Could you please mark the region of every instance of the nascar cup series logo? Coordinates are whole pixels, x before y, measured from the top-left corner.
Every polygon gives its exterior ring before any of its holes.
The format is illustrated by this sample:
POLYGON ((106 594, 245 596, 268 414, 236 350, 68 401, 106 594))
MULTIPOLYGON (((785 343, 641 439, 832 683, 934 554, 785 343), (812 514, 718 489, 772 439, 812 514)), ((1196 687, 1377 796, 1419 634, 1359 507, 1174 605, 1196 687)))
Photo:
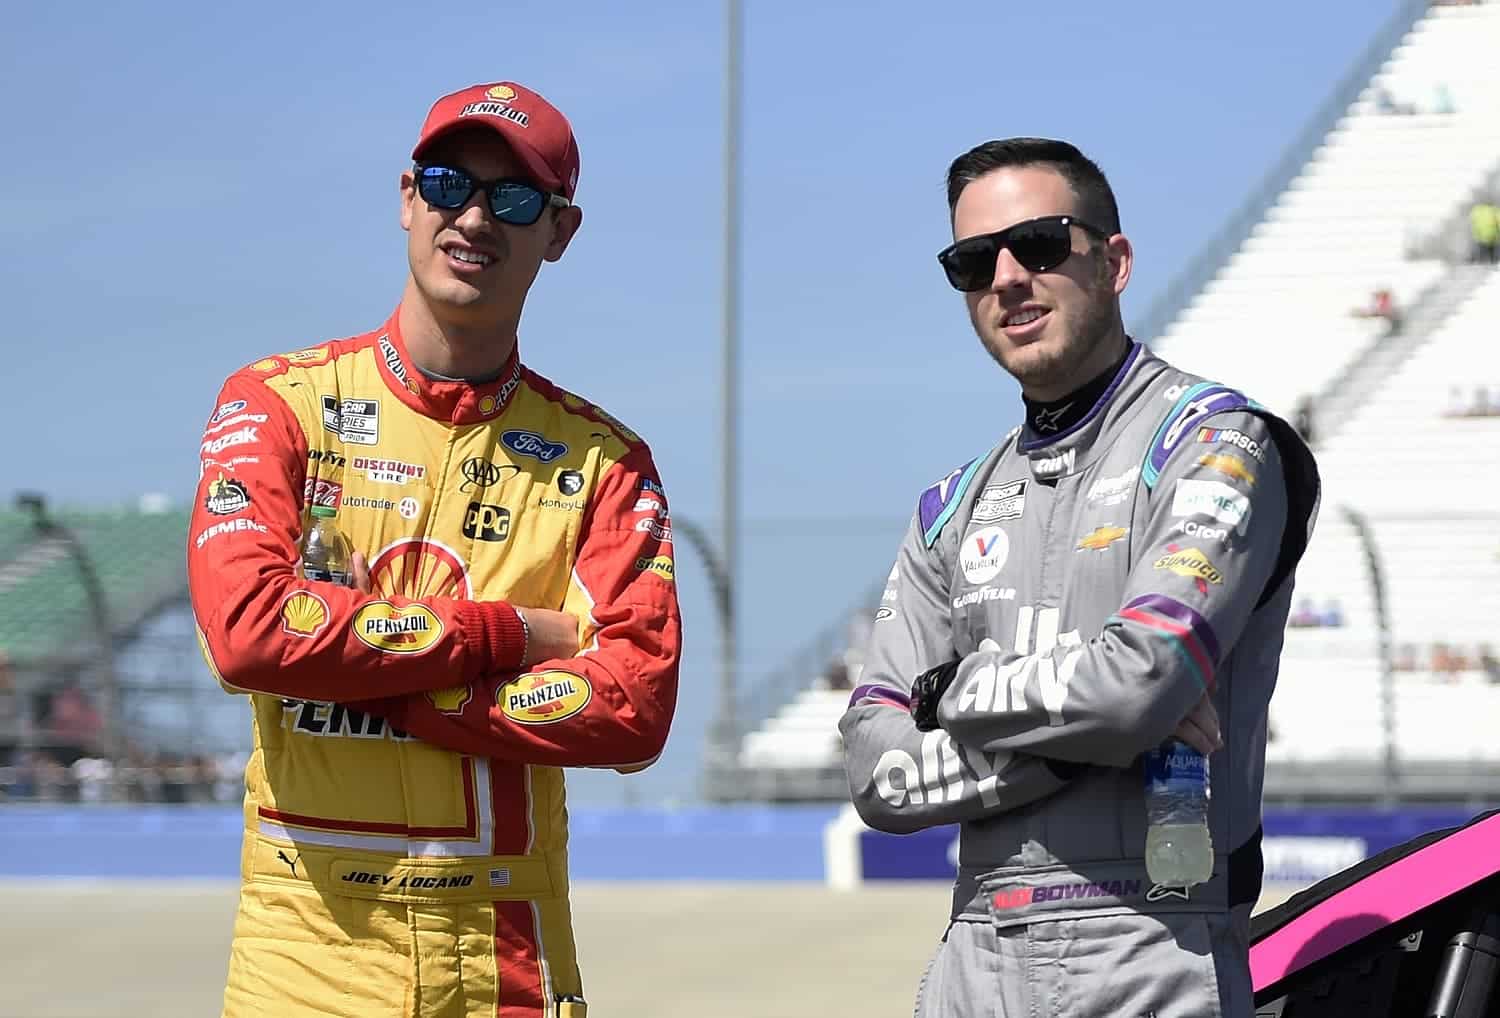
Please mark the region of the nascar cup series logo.
POLYGON ((564 671, 550 671, 524 676, 498 690, 497 704, 508 718, 521 724, 532 725, 550 724, 566 719, 584 709, 592 699, 592 690, 588 681, 581 676, 564 671))
POLYGON ((355 636, 368 646, 385 653, 412 655, 426 653, 440 638, 444 628, 441 620, 425 605, 418 603, 398 607, 387 601, 376 601, 362 607, 356 612, 352 625, 355 636))
POLYGON ((472 589, 463 560, 456 552, 441 543, 428 539, 407 538, 392 543, 376 555, 370 569, 372 586, 379 593, 419 598, 442 596, 468 599, 472 598, 472 589))

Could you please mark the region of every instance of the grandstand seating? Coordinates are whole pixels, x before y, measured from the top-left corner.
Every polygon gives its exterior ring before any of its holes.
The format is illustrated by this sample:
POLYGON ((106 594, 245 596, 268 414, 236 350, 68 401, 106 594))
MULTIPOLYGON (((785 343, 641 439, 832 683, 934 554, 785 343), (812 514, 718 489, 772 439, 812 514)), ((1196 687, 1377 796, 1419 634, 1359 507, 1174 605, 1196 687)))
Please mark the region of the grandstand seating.
POLYGON ((1277 412, 1290 413, 1299 397, 1319 392, 1385 327, 1383 322, 1351 317, 1351 310, 1367 303, 1375 288, 1390 287, 1399 306, 1410 306, 1446 269, 1436 260, 1407 261, 1404 254, 1413 241, 1453 211, 1500 161, 1500 76, 1495 75, 1494 41, 1500 37, 1500 4, 1433 8, 1412 30, 1234 256, 1152 346, 1187 370, 1229 380, 1277 412), (1404 114, 1379 112, 1376 97, 1382 89, 1422 112, 1404 114), (1455 112, 1429 113, 1439 84, 1449 89, 1455 112))
MULTIPOLYGON (((0 650, 19 665, 69 655, 94 637, 86 592, 65 542, 58 538, 38 538, 29 514, 0 511, 0 602, 8 624, 0 629, 0 650)), ((160 599, 185 588, 185 545, 189 515, 183 510, 154 513, 97 510, 85 512, 59 511, 52 516, 78 537, 98 573, 115 633, 133 626, 160 599)))
MULTIPOLYGON (((1407 310, 1454 270, 1436 258, 1408 259, 1435 230, 1465 211, 1477 188, 1500 167, 1500 75, 1495 74, 1500 4, 1434 7, 1419 19, 1232 257, 1150 345, 1187 370, 1227 380, 1274 410, 1290 416, 1298 400, 1338 384, 1385 333, 1386 323, 1350 315, 1386 286, 1407 310), (1382 102, 1416 111, 1383 112, 1382 102)), ((1378 547, 1393 645, 1447 643, 1471 650, 1488 642, 1500 651, 1500 418, 1447 418, 1453 387, 1500 386, 1500 273, 1494 273, 1449 314, 1346 421, 1318 419, 1325 502, 1315 538, 1298 573, 1298 600, 1338 601, 1344 621, 1336 628, 1288 629, 1278 690, 1272 704, 1270 762, 1291 769, 1339 762, 1374 767, 1384 750, 1380 636, 1364 549, 1342 506, 1362 514, 1378 547)), ((1422 670, 1397 672, 1393 683, 1396 753, 1407 760, 1454 763, 1500 764, 1500 742, 1491 735, 1500 704, 1500 688, 1473 669, 1451 677, 1422 670)), ((769 797, 796 797, 800 788, 838 795, 836 723, 848 694, 815 682, 742 742, 739 765, 762 779, 752 783, 769 797)))

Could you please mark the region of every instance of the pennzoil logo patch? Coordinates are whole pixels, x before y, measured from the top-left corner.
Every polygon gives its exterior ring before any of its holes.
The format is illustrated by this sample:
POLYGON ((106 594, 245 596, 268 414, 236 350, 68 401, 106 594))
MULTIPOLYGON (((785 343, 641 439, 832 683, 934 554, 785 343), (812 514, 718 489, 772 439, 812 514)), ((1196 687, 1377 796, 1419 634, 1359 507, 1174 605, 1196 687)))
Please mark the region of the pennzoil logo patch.
POLYGON ((365 644, 384 653, 416 655, 426 652, 440 639, 444 628, 442 622, 431 609, 421 603, 413 603, 401 608, 382 600, 365 605, 356 612, 352 624, 353 633, 365 644))
POLYGON ((582 711, 592 699, 592 687, 586 679, 573 673, 561 671, 549 671, 531 675, 523 675, 500 689, 497 695, 497 705, 508 718, 521 724, 540 725, 559 722, 582 711))

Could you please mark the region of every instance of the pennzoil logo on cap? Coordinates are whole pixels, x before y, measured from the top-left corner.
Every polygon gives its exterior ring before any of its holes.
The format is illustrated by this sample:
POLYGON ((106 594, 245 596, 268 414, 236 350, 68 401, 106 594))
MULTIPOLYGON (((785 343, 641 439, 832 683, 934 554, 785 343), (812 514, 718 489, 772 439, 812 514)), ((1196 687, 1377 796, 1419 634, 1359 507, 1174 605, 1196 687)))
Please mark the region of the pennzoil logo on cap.
POLYGON ((550 724, 566 719, 584 709, 592 699, 592 687, 586 679, 573 673, 561 671, 549 671, 521 677, 497 691, 497 704, 505 715, 518 723, 530 725, 550 724))
POLYGON ((457 112, 460 118, 482 115, 496 117, 510 121, 523 128, 529 126, 529 115, 521 110, 515 109, 508 104, 516 98, 515 91, 507 86, 497 85, 487 90, 486 95, 489 99, 466 104, 457 112), (496 93, 510 93, 502 97, 496 93))

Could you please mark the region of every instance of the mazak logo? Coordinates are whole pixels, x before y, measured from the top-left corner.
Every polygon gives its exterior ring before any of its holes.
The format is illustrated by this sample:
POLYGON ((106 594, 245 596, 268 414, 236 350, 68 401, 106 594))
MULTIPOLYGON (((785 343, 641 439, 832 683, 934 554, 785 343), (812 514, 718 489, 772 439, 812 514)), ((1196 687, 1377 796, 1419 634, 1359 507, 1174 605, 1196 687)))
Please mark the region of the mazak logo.
POLYGON ((203 443, 200 448, 201 455, 211 455, 216 454, 227 448, 258 443, 258 426, 248 426, 203 443))
POLYGON ((967 581, 976 584, 984 584, 993 579, 1002 569, 1008 556, 1008 538, 1001 528, 990 526, 964 537, 960 553, 960 563, 967 581))
POLYGON ((544 463, 549 463, 567 453, 569 447, 563 443, 550 441, 537 433, 521 430, 510 430, 502 433, 501 442, 509 449, 519 455, 536 459, 544 463))
POLYGON ((466 512, 462 530, 464 536, 472 540, 495 541, 503 541, 508 537, 510 526, 510 511, 503 507, 475 502, 469 502, 466 512))

